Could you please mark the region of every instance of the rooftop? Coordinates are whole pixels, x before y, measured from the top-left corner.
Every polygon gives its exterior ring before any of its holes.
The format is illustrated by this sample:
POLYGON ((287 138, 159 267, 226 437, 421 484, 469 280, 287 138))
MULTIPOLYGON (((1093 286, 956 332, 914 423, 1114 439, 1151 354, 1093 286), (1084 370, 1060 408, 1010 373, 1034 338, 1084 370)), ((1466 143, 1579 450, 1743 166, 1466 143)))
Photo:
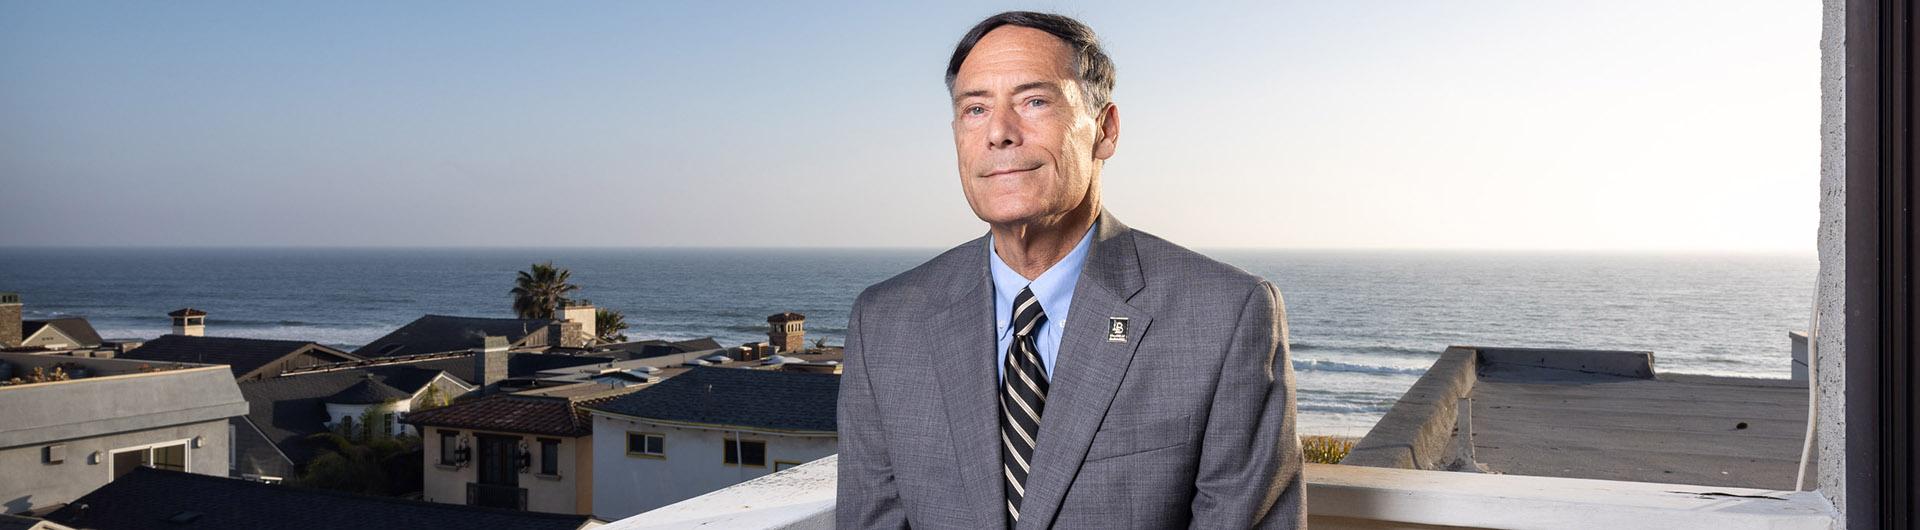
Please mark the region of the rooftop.
POLYGON ((467 350, 482 347, 486 336, 506 337, 510 344, 518 345, 530 335, 543 332, 551 321, 543 319, 492 318, 438 315, 425 315, 355 350, 354 354, 369 357, 382 357, 467 350))
POLYGON ((22 338, 31 337, 45 327, 51 326, 75 341, 77 346, 86 347, 99 346, 103 341, 95 329, 85 317, 66 317, 61 318, 38 320, 22 320, 22 338))
POLYGON ((1467 347, 1450 348, 1357 446, 1344 464, 1462 470, 1462 459, 1503 474, 1793 490, 1805 428, 1807 384, 1783 380, 1656 373, 1650 352, 1467 347))
POLYGON ((67 371, 86 371, 88 376, 69 380, 0 386, 0 449, 55 440, 69 440, 158 427, 219 420, 246 414, 247 407, 229 372, 222 366, 181 364, 158 366, 134 360, 0 353, 0 364, 17 374, 36 368, 67 367, 67 371))
POLYGON ((234 377, 248 376, 261 368, 298 352, 310 351, 321 357, 345 361, 359 359, 359 357, 314 342, 247 338, 191 336, 170 334, 146 342, 140 347, 119 355, 120 358, 167 362, 185 362, 211 364, 222 364, 230 366, 234 377))
POLYGON ((832 433, 836 431, 835 421, 839 382, 838 375, 730 368, 693 367, 689 371, 638 391, 606 402, 588 406, 592 410, 634 418, 703 425, 814 433, 832 433))
POLYGON ((361 495, 257 482, 141 467, 46 516, 48 520, 75 527, 104 530, 164 528, 199 530, 247 529, 304 530, 375 527, 390 528, 492 528, 576 530, 594 523, 589 516, 540 513, 361 495))
POLYGON ((576 437, 592 434, 592 423, 582 406, 602 403, 638 389, 637 387, 611 390, 595 385, 573 385, 590 388, 592 392, 572 397, 540 396, 517 394, 498 394, 479 399, 409 414, 406 418, 407 423, 422 426, 436 426, 530 434, 576 437))

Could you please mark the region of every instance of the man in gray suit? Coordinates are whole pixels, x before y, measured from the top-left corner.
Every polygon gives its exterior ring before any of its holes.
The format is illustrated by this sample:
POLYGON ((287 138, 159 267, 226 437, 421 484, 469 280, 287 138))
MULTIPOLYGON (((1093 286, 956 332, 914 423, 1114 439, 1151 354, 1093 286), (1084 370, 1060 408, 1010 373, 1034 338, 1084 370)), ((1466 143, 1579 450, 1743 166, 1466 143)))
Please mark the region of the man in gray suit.
POLYGON ((839 405, 838 523, 841 528, 1032 528, 1305 527, 1305 501, 1283 306, 1278 291, 1260 278, 1122 224, 1100 205, 1100 169, 1118 145, 1119 111, 1109 102, 1114 70, 1089 28, 1067 17, 1012 11, 988 18, 963 37, 947 69, 962 190, 989 233, 862 292, 851 315, 839 405))

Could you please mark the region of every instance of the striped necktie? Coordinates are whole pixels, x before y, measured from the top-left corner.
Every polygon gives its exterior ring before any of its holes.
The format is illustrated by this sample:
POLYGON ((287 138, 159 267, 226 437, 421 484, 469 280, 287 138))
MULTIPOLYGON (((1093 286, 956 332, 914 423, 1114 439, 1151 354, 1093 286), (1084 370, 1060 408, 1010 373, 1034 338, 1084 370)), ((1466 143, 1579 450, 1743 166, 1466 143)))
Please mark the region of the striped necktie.
POLYGON ((1013 320, 1014 338, 1006 356, 1000 399, 1002 411, 1002 458, 1009 527, 1018 521, 1026 482, 1049 386, 1049 382, 1041 365, 1035 344, 1035 336, 1047 317, 1029 287, 1021 291, 1013 302, 1013 320))

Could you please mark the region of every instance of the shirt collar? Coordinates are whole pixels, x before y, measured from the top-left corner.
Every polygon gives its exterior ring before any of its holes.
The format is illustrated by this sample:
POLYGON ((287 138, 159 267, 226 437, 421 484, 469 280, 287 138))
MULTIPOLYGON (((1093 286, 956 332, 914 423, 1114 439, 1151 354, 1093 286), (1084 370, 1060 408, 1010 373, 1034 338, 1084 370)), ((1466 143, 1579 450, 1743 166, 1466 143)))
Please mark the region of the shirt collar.
POLYGON ((1095 223, 1065 257, 1045 271, 1037 278, 1030 281, 1013 270, 1000 259, 989 238, 990 268, 996 294, 996 308, 1007 308, 997 311, 996 320, 1001 336, 1011 331, 1007 321, 1012 303, 1022 289, 1031 287, 1038 302, 1047 316, 1047 324, 1064 328, 1073 292, 1083 269, 1097 223, 1095 223))

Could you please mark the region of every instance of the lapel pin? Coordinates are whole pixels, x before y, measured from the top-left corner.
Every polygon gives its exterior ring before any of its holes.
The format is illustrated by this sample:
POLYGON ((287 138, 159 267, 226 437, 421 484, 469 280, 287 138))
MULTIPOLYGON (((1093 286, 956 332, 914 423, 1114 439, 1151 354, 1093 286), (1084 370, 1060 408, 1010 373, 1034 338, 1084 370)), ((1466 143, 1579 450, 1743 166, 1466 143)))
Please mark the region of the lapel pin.
POLYGON ((1126 337, 1129 319, 1125 317, 1110 317, 1109 332, 1107 339, 1110 342, 1127 342, 1126 337))

